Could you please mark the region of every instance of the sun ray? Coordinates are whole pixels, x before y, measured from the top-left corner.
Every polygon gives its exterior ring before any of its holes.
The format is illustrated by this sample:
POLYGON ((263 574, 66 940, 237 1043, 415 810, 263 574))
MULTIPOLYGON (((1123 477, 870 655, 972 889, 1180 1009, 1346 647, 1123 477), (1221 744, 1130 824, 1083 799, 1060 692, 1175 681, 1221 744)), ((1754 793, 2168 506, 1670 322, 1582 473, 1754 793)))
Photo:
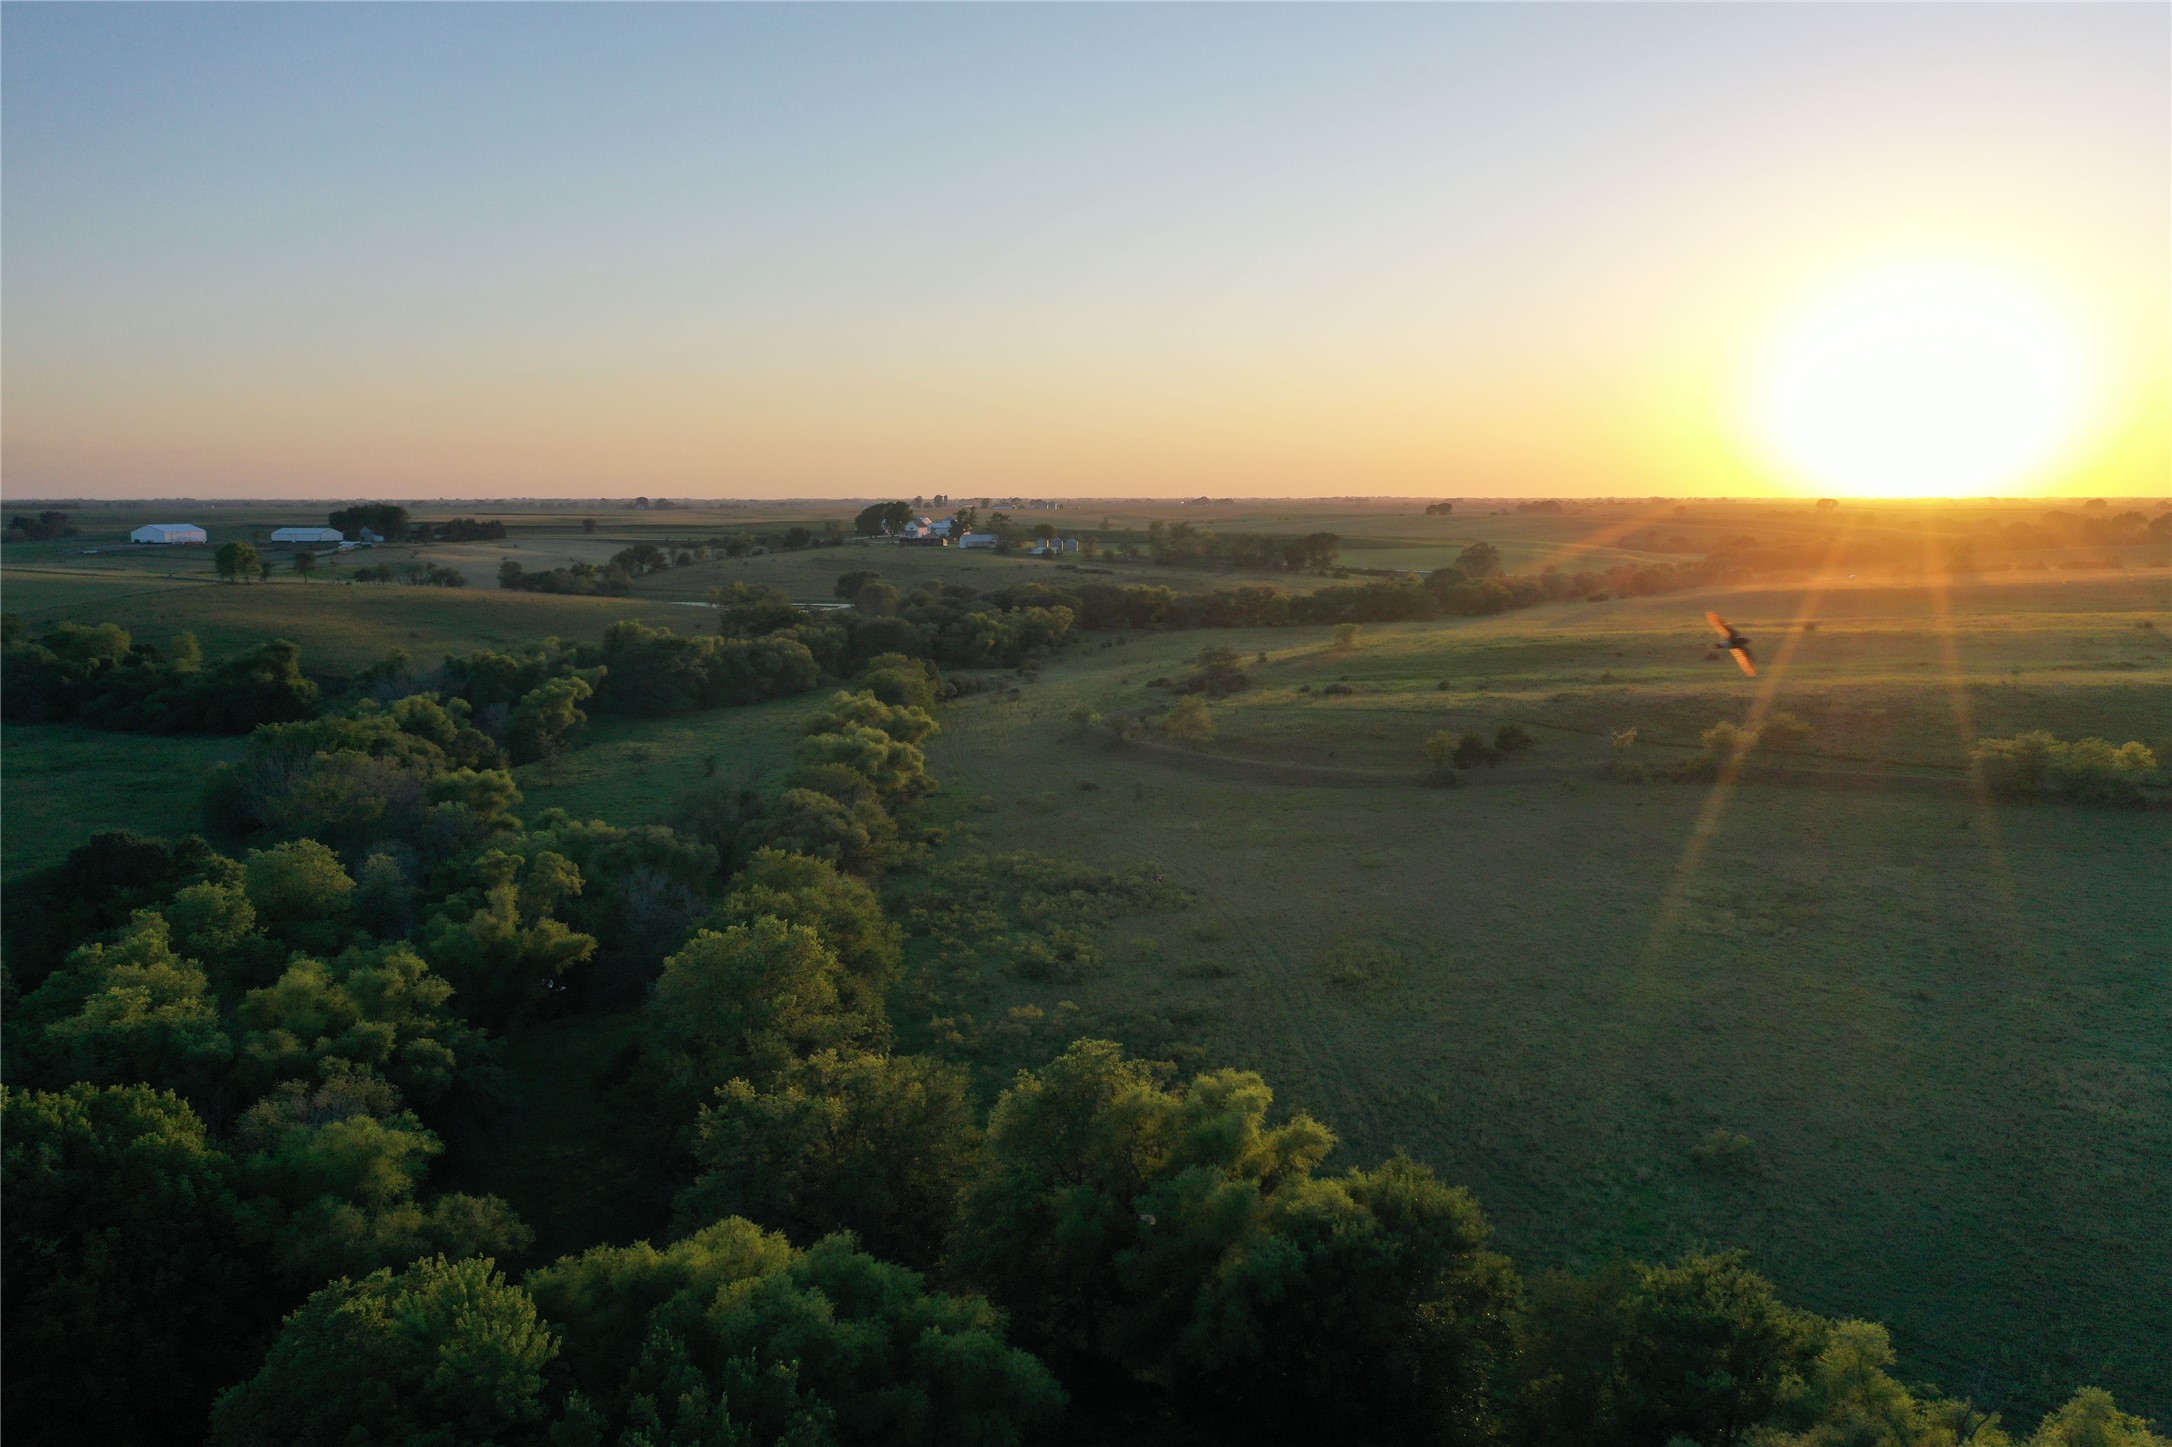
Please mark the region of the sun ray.
MULTIPOLYGON (((1978 739, 1973 707, 1967 692, 1950 595, 1952 576, 1944 558, 1937 556, 1930 535, 1924 534, 1925 581, 1933 617, 1932 632, 1940 647, 1943 674, 1957 740, 1965 761, 1978 739)), ((2025 947, 2032 934, 2023 927, 2017 887, 2005 850, 1995 806, 1971 768, 1967 776, 1975 827, 1982 833, 1999 902, 2013 927, 2007 936, 2025 947)))
POLYGON ((1586 554, 1614 547, 1620 539, 1640 529, 1665 520, 1671 516, 1672 503, 1653 503, 1623 520, 1603 526, 1579 539, 1561 544, 1554 550, 1537 559, 1532 565, 1534 571, 1542 571, 1548 567, 1562 568, 1586 554))
MULTIPOLYGON (((1740 750, 1722 763, 1684 842, 1682 854, 1657 913, 1645 949, 1645 962, 1652 965, 1672 938, 1686 908, 1689 893, 1748 761, 1740 750)), ((1804 626, 1822 601, 1837 564, 1859 523, 1849 517, 1835 533, 1824 560, 1808 579, 1799 606, 1772 659, 1757 675, 1758 682, 1743 728, 1752 735, 1769 716, 1783 688, 1791 663, 1808 634, 1804 626)))

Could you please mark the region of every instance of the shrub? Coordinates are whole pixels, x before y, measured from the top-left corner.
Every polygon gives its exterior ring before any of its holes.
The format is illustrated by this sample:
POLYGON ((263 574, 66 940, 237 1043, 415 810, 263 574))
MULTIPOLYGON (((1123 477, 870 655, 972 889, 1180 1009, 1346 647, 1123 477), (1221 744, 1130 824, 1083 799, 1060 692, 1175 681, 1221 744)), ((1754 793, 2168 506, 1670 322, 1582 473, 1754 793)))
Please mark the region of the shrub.
POLYGON ((1500 754, 1505 755, 1523 751, 1534 746, 1535 739, 1521 726, 1512 723, 1503 725, 1496 731, 1493 747, 1500 754))
POLYGON ((1450 770, 1461 739, 1455 732, 1443 730, 1430 735, 1421 746, 1437 773, 1450 770))
POLYGON ((2093 737, 2059 745, 2053 750, 2051 780, 2054 790, 2068 799, 2083 802, 2132 804, 2142 802, 2142 782, 2156 769, 2158 761, 2147 745, 2133 741, 2116 746, 2103 739, 2093 737))
POLYGON ((1454 765, 1460 769, 1468 769, 1480 764, 1493 765, 1499 761, 1499 755, 1494 746, 1477 734, 1464 734, 1456 742, 1451 758, 1454 765))
POLYGON ((1691 1160, 1699 1170, 1715 1175, 1749 1177, 1761 1175, 1763 1171, 1762 1161, 1753 1141, 1741 1132, 1720 1128, 1713 1131, 1690 1151, 1691 1160))
POLYGON ((1759 752, 1780 753, 1798 753, 1807 751, 1813 736, 1812 727, 1799 718, 1786 712, 1776 712, 1768 718, 1755 734, 1754 746, 1759 752))
POLYGON ((2009 738, 1980 739, 1971 755, 1971 770, 1979 785, 1996 798, 2027 799, 2050 795, 2078 802, 2128 804, 2143 802, 2142 783, 2157 767, 2157 757, 2149 747, 2136 741, 2116 746, 2098 737, 2066 742, 2045 731, 2035 729, 2009 738))
POLYGON ((1694 766, 1694 772, 1706 777, 1738 762, 1756 743, 1757 735, 1723 719, 1705 731, 1699 739, 1704 753, 1694 766))
POLYGON ((1199 695, 1189 695, 1179 700, 1175 707, 1162 719, 1161 730, 1172 738, 1196 744, 1208 743, 1215 737, 1216 729, 1206 704, 1199 695))
POLYGON ((1360 625, 1353 622, 1345 622, 1336 624, 1334 631, 1334 642, 1337 649, 1349 649, 1355 647, 1360 633, 1360 625))

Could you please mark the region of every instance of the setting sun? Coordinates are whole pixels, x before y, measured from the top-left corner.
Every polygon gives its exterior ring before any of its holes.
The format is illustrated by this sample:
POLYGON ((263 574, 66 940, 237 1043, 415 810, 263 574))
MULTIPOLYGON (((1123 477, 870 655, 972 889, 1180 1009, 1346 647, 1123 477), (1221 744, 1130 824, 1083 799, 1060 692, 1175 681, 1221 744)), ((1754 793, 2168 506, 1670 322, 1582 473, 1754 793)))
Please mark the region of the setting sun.
POLYGON ((1753 375, 1749 425, 1771 460, 1806 487, 1853 496, 1890 497, 1995 493, 2045 482, 2047 472, 2072 455, 2086 428, 2095 393, 2090 360, 2077 328, 2046 293, 2017 275, 1974 265, 1911 265, 1858 278, 1815 297, 1782 326, 1753 375))

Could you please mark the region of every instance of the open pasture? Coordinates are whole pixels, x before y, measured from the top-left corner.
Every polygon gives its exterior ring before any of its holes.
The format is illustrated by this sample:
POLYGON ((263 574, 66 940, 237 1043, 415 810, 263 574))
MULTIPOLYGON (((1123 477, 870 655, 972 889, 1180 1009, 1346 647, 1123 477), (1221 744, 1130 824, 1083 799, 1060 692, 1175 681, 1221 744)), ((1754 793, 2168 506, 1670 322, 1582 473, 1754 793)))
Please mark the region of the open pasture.
POLYGON ((354 584, 327 573, 308 583, 277 572, 271 582, 230 584, 133 574, 118 569, 65 571, 10 568, 5 577, 7 607, 35 633, 63 621, 120 624, 142 641, 158 644, 183 631, 192 631, 212 658, 243 650, 280 636, 302 645, 304 669, 343 672, 365 666, 397 648, 409 653, 419 668, 446 655, 483 649, 519 649, 553 635, 593 640, 614 619, 632 616, 687 632, 700 616, 651 596, 581 597, 508 592, 489 585, 459 589, 354 584))
POLYGON ((622 826, 662 822, 682 796, 711 780, 731 786, 752 786, 767 774, 787 766, 807 717, 831 697, 829 689, 759 705, 656 719, 599 718, 592 721, 580 746, 559 758, 520 767, 514 771, 524 796, 523 812, 530 816, 547 808, 562 808, 577 817, 601 819, 622 826))
POLYGON ((1164 706, 1171 696, 1154 678, 1181 679, 1198 647, 1227 646, 1248 666, 1252 688, 1214 705, 1218 750, 1284 761, 1417 772, 1425 764, 1418 746, 1429 733, 1523 724, 1549 741, 1525 769, 1549 759, 1603 760, 1611 732, 1636 727, 1643 747, 1692 746, 1714 722, 1785 710, 1813 726, 1810 761, 1960 770, 1976 737, 2044 727, 2057 733, 2172 743, 2172 576, 2139 575, 2003 576, 1938 590, 1890 584, 1722 589, 1598 603, 1562 603, 1489 618, 1365 627, 1353 648, 1338 647, 1326 629, 1230 631, 1131 642, 1121 650, 1102 650, 1083 705, 1099 713, 1164 706), (1751 681, 1713 650, 1703 611, 1719 610, 1752 638, 1764 672, 1751 681))
POLYGON ((2076 1378, 2102 1381, 2160 1413, 2172 1371, 2171 1273, 2172 1079, 2172 826, 2164 814, 1982 805, 1962 783, 1968 737, 2034 727, 2120 738, 2172 735, 2172 662, 2162 576, 1972 584, 1943 594, 1880 586, 1805 595, 1783 589, 1541 608, 1504 617, 1367 630, 1344 652, 1322 630, 1166 635, 1071 655, 1016 691, 952 704, 930 757, 946 788, 936 807, 987 849, 1037 849, 1112 867, 1149 863, 1197 896, 1193 911, 1117 924, 1104 973, 1059 985, 999 977, 945 1006, 990 1019, 1073 1001, 1080 1022, 1189 1059, 1260 1068, 1287 1104, 1335 1123, 1355 1161, 1403 1147, 1478 1191, 1520 1260, 1562 1265, 1738 1243, 1806 1305, 1890 1322, 1907 1368, 1963 1391, 1990 1381, 2030 1401, 2076 1378), (1817 730, 1798 785, 1619 784, 1603 778, 1607 730, 1635 726, 1683 755, 1712 720, 1748 716, 1761 690, 1817 730), (1074 717, 1167 702, 1148 685, 1209 643, 1235 648, 1258 682, 1212 708, 1221 736, 1197 753, 1154 741, 1121 746, 1074 717), (1452 790, 1420 785, 1426 734, 1524 722, 1539 747, 1452 790), (1756 682, 1703 657, 1702 607, 1738 614, 1776 666, 1756 682))
POLYGON ((216 764, 239 758, 245 741, 237 737, 197 736, 161 737, 104 732, 62 724, 31 725, 0 723, 0 756, 4 756, 4 808, 0 808, 0 882, 56 864, 96 833, 118 828, 171 837, 201 829, 200 802, 205 772, 216 764))

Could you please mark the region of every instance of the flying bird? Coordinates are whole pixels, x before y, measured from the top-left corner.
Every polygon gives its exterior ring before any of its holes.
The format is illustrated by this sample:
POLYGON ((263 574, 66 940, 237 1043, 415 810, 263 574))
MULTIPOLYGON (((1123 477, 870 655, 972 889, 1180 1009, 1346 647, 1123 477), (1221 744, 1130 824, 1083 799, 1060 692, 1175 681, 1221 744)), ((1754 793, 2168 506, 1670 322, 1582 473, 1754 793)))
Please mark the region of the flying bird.
POLYGON ((1711 627, 1722 636, 1724 642, 1720 645, 1728 651, 1746 676, 1756 677, 1757 670, 1750 654, 1749 640, 1740 634, 1716 612, 1708 611, 1705 615, 1711 627))

